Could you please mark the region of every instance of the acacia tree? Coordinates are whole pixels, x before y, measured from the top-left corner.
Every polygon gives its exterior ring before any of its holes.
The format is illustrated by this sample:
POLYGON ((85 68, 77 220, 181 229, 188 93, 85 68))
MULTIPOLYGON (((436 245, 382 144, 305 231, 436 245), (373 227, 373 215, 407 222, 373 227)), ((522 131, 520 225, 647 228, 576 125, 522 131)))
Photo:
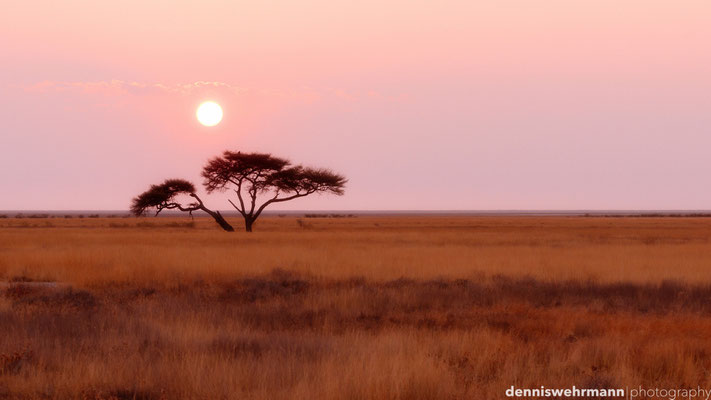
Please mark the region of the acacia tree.
POLYGON ((251 233, 254 223, 266 207, 271 204, 288 201, 316 193, 329 193, 339 195, 343 195, 346 178, 327 169, 315 169, 291 164, 288 160, 276 157, 266 153, 246 153, 226 151, 221 156, 210 159, 203 169, 204 186, 208 192, 232 190, 236 195, 236 201, 228 200, 232 205, 244 218, 246 231, 251 233), (259 205, 260 197, 264 199, 259 205))
POLYGON ((139 216, 144 215, 148 209, 155 208, 157 216, 163 209, 176 209, 182 211, 189 212, 191 216, 193 211, 202 210, 215 219, 216 222, 226 231, 234 231, 234 229, 223 217, 219 211, 213 211, 207 208, 195 192, 195 187, 191 182, 181 179, 169 179, 158 185, 151 185, 149 189, 132 200, 131 211, 134 215, 139 216), (195 202, 183 205, 176 199, 179 195, 187 195, 195 199, 195 202))

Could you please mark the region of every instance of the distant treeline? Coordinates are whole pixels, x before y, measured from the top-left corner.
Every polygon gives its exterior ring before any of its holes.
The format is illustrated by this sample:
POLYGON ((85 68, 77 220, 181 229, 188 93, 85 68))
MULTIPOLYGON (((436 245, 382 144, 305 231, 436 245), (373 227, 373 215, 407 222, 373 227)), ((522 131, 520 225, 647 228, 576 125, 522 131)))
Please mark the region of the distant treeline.
POLYGON ((587 213, 582 216, 592 218, 596 217, 603 218, 645 218, 652 217, 657 218, 661 217, 668 218, 686 218, 711 217, 711 213, 649 213, 627 214, 593 214, 587 213))
POLYGON ((354 214, 338 214, 332 213, 330 214, 304 214, 305 219, 306 218, 354 218, 357 216, 354 214))
MULTIPOLYGON (((567 216, 575 217, 581 216, 588 218, 691 218, 704 218, 711 217, 711 212, 687 213, 683 212, 673 213, 663 213, 651 212, 649 213, 596 213, 572 214, 567 216)), ((21 219, 26 218, 40 219, 57 218, 130 218, 131 214, 106 214, 102 213, 80 214, 31 213, 18 213, 13 215, 9 214, 0 214, 0 219, 15 218, 21 219)), ((356 218, 360 214, 318 213, 306 213, 301 215, 305 218, 356 218)), ((292 213, 286 214, 280 213, 275 215, 281 217, 294 216, 298 217, 299 213, 292 213)), ((181 214, 166 213, 165 217, 172 216, 172 218, 181 214)), ((230 217, 236 216, 228 211, 223 214, 230 217)), ((550 216, 566 216, 566 215, 551 215, 550 216)), ((502 216, 506 216, 506 214, 498 214, 502 216)))
MULTIPOLYGON (((83 215, 85 214, 79 214, 75 215, 71 214, 59 215, 43 213, 37 213, 29 214, 19 213, 10 217, 19 219, 28 218, 38 219, 55 218, 126 218, 130 217, 130 214, 111 214, 107 215, 93 214, 83 215)), ((11 218, 6 214, 0 214, 0 218, 11 218)))
MULTIPOLYGON (((44 213, 33 213, 29 214, 19 213, 11 216, 7 214, 0 214, 0 218, 16 218, 20 219, 25 218, 39 219, 56 218, 128 218, 132 216, 129 214, 65 214, 64 215, 44 213)), ((306 218, 354 218, 358 215, 352 214, 324 213, 310 213, 302 215, 306 218)), ((286 214, 278 214, 279 217, 286 217, 286 214)))

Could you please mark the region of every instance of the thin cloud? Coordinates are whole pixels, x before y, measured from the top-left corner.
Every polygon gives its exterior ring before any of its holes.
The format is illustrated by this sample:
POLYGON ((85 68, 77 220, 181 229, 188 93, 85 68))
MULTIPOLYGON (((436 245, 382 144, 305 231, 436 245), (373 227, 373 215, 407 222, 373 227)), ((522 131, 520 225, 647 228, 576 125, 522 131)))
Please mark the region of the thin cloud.
POLYGON ((107 81, 45 81, 33 84, 25 88, 29 92, 48 92, 53 91, 57 92, 76 91, 93 94, 104 94, 108 95, 117 94, 148 94, 158 92, 174 93, 188 95, 206 89, 218 89, 238 94, 246 92, 245 88, 218 81, 199 81, 187 83, 170 84, 162 83, 146 83, 133 81, 113 80, 107 81))
POLYGON ((207 91, 216 91, 227 95, 264 97, 296 100, 307 102, 315 102, 327 99, 336 99, 349 102, 380 100, 396 102, 400 102, 409 96, 403 94, 393 95, 386 95, 374 89, 354 90, 348 90, 337 88, 318 88, 306 86, 279 89, 271 88, 250 88, 219 81, 199 81, 169 84, 160 82, 145 82, 115 80, 89 81, 42 81, 22 88, 28 92, 39 93, 62 92, 106 96, 170 94, 187 96, 201 93, 207 91))

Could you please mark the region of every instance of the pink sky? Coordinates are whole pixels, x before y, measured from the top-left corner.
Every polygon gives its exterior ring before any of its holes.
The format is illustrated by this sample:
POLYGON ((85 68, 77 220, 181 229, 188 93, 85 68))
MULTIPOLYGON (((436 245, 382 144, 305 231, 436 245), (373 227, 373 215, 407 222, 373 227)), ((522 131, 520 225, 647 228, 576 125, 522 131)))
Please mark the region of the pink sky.
MULTIPOLYGON (((270 152, 308 165, 330 167, 350 178, 345 197, 309 197, 280 206, 288 209, 711 209, 711 50, 711 4, 707 1, 592 0, 390 1, 124 1, 120 2, 3 0, 0 15, 0 209, 126 209, 132 197, 163 178, 182 177, 198 182, 203 162, 225 149, 270 152), (216 128, 201 127, 194 118, 195 107, 206 99, 221 103, 226 117, 216 128)), ((212 208, 230 209, 225 197, 218 194, 206 198, 212 208)))

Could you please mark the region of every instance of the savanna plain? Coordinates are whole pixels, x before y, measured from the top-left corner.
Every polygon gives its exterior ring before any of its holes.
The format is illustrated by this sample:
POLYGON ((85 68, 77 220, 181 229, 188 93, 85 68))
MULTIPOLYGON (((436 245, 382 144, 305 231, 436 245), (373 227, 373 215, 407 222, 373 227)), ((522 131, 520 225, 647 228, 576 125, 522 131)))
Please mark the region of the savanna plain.
POLYGON ((253 233, 224 233, 207 218, 0 218, 0 398, 51 399, 501 399, 507 388, 554 388, 711 387, 711 218, 464 217, 424 216, 329 218, 270 217, 259 220, 253 233))

